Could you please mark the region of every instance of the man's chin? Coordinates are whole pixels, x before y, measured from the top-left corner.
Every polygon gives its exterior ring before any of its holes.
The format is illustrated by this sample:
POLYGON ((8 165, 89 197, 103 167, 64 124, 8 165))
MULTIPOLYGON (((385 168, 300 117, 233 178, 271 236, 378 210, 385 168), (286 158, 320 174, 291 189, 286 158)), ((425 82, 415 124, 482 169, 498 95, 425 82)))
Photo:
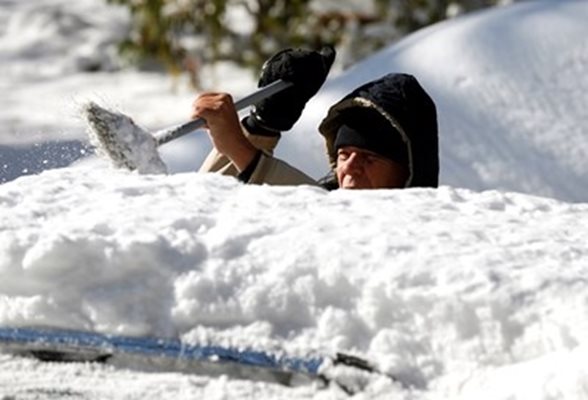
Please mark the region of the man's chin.
POLYGON ((340 188, 347 189, 370 189, 371 187, 364 182, 351 181, 343 182, 343 185, 340 186, 340 188))

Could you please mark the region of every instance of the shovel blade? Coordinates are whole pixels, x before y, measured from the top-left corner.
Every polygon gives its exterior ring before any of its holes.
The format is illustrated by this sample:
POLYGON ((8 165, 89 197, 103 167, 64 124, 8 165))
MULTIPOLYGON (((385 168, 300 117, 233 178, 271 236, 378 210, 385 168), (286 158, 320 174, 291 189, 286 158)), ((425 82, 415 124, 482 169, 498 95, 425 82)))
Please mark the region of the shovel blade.
POLYGON ((82 113, 87 123, 90 142, 96 148, 98 152, 106 156, 116 168, 124 168, 137 171, 142 174, 151 174, 166 173, 167 169, 165 164, 161 159, 157 151, 157 142, 151 134, 137 125, 131 118, 123 114, 100 106, 94 102, 89 102, 82 107, 82 113))

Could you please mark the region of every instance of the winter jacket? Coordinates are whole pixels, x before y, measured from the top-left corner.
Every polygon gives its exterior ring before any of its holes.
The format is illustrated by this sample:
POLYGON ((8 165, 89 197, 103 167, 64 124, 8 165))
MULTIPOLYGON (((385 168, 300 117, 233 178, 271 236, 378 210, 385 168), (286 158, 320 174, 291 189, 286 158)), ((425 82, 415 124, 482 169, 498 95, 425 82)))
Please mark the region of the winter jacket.
POLYGON ((274 137, 270 136, 252 135, 243 128, 245 134, 249 140, 260 152, 256 158, 247 170, 240 173, 227 157, 223 155, 214 149, 210 152, 200 168, 199 172, 214 172, 237 177, 245 183, 279 185, 309 185, 318 186, 319 184, 312 178, 283 161, 273 157, 273 150, 276 146, 280 138, 279 136, 274 137))
POLYGON ((279 137, 267 137, 246 133, 252 143, 262 152, 246 174, 240 174, 227 158, 213 150, 201 168, 201 172, 216 172, 236 176, 248 183, 264 183, 276 185, 319 185, 329 189, 338 188, 334 172, 336 165, 336 150, 333 145, 336 135, 346 111, 353 107, 370 107, 380 112, 401 135, 407 148, 409 176, 404 187, 437 187, 439 170, 437 119, 435 104, 413 76, 405 74, 389 74, 377 80, 367 83, 353 91, 331 107, 326 117, 319 126, 319 130, 325 139, 330 165, 332 170, 330 175, 318 182, 285 162, 272 156, 273 150, 279 141, 279 137))

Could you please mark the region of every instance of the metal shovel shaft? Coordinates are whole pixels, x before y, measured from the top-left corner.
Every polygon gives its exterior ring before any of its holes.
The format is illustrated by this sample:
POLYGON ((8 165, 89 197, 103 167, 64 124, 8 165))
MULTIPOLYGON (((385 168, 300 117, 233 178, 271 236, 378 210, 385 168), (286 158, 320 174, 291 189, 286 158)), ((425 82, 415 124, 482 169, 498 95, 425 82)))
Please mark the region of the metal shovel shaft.
MULTIPOLYGON (((236 111, 239 111, 269 97, 290 87, 294 84, 283 80, 278 80, 270 84, 261 88, 249 95, 239 100, 235 104, 236 111)), ((205 119, 199 118, 175 127, 158 132, 155 135, 157 145, 162 145, 172 140, 185 135, 203 127, 206 123, 205 119)))

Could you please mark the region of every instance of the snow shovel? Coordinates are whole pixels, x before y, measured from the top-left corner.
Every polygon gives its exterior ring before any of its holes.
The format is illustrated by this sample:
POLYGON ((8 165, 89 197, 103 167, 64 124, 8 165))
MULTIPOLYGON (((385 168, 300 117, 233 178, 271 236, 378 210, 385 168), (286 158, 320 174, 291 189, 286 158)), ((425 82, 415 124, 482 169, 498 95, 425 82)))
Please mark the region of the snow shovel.
MULTIPOLYGON (((131 118, 121 113, 106 109, 93 102, 88 102, 82 109, 82 113, 88 123, 90 142, 95 146, 99 152, 109 158, 115 167, 136 170, 140 173, 166 173, 166 168, 157 151, 157 147, 170 141, 185 135, 205 126, 206 121, 201 118, 157 132, 153 135, 135 124, 131 118)), ((292 86, 292 83, 282 80, 278 80, 235 102, 235 108, 240 111, 292 86)))

